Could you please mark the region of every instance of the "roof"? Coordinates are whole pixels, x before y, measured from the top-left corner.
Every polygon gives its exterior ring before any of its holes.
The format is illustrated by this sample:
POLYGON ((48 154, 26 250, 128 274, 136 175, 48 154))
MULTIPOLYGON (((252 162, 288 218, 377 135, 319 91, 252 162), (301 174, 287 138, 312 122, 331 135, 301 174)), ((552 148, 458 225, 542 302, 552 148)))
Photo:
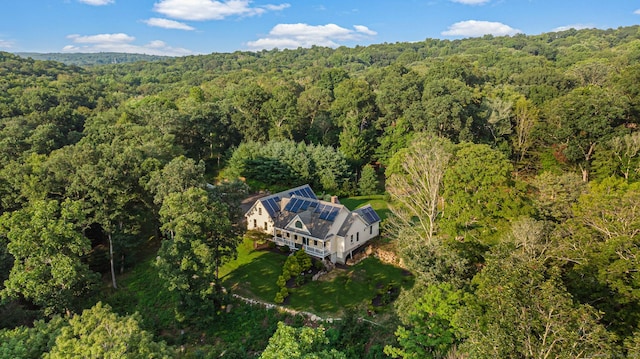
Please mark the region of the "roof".
POLYGON ((264 207, 274 222, 275 228, 287 228, 292 231, 311 235, 313 238, 327 239, 334 235, 345 236, 355 221, 361 219, 367 226, 380 221, 380 217, 370 205, 351 211, 341 204, 319 200, 308 184, 304 185, 261 198, 258 200, 264 207), (290 226, 292 221, 296 218, 300 220, 308 231, 290 226))
POLYGON ((280 204, 283 198, 290 198, 294 196, 302 198, 317 200, 317 197, 313 191, 308 184, 306 184, 301 186, 284 191, 264 197, 257 201, 261 202, 271 217, 273 218, 281 211, 280 204))
MULTIPOLYGON (((336 204, 319 200, 304 199, 296 197, 282 200, 282 210, 278 212, 274 219, 274 223, 277 228, 285 228, 297 217, 305 226, 312 237, 323 239, 327 238, 330 234, 334 234, 338 230, 333 228, 341 225, 336 222, 340 213, 347 213, 350 211, 340 204, 336 204)), ((293 228, 289 230, 305 233, 304 231, 293 228)))

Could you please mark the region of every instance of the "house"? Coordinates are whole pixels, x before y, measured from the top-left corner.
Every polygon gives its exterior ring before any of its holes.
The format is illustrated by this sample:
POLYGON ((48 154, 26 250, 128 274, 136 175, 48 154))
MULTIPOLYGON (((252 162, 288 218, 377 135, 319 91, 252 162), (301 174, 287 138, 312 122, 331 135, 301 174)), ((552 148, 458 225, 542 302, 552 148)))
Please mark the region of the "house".
POLYGON ((248 230, 258 230, 271 235, 274 242, 282 246, 286 245, 293 250, 304 248, 307 254, 320 259, 328 259, 332 262, 344 264, 354 251, 379 234, 380 218, 373 208, 369 205, 351 211, 337 201, 335 195, 330 202, 319 200, 308 184, 288 190, 267 196, 257 200, 245 215, 248 230))

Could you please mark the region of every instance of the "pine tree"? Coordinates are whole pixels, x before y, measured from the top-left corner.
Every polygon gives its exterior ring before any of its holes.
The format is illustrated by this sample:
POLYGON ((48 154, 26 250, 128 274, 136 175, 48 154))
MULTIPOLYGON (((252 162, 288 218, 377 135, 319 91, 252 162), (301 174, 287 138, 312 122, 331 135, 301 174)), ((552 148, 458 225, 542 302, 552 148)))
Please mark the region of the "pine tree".
POLYGON ((369 163, 362 168, 361 175, 358 185, 359 194, 364 196, 376 194, 378 185, 378 182, 375 170, 369 163))

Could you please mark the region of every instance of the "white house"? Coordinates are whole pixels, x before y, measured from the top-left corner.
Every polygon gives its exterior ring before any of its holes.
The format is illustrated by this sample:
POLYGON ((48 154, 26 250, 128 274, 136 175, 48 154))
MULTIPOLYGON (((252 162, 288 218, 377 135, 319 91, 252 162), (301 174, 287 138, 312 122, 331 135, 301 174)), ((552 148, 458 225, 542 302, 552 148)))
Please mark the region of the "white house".
POLYGON ((332 262, 344 264, 354 251, 379 234, 380 218, 373 208, 369 205, 351 211, 337 201, 337 197, 333 197, 331 202, 319 200, 308 184, 265 197, 256 201, 246 214, 248 230, 258 230, 272 235, 272 240, 279 245, 287 245, 293 250, 304 248, 307 253, 317 258, 328 259, 332 262))

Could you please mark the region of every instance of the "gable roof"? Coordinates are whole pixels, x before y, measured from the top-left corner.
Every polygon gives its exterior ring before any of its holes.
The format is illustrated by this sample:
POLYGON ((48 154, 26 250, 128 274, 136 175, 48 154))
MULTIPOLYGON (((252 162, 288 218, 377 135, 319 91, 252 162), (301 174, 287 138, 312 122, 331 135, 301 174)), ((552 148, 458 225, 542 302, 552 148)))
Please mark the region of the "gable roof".
MULTIPOLYGON (((308 184, 298 187, 267 196, 257 200, 262 204, 273 221, 276 228, 286 228, 290 231, 308 235, 321 239, 327 239, 334 235, 345 236, 355 221, 361 221, 368 226, 380 221, 380 217, 370 205, 366 205, 352 212, 341 204, 319 200, 308 184), (297 217, 304 225, 305 230, 298 229, 291 223, 297 217)), ((251 209, 247 214, 251 213, 251 209)))
POLYGON ((265 208, 272 219, 274 219, 281 210, 280 202, 281 202, 283 198, 290 198, 293 196, 310 199, 317 200, 317 197, 313 191, 308 184, 306 184, 301 186, 284 191, 264 197, 258 200, 265 208))
MULTIPOLYGON (((325 239, 330 234, 334 234, 338 230, 333 228, 341 225, 336 220, 341 212, 344 213, 350 212, 342 205, 319 200, 303 199, 294 197, 289 199, 283 199, 281 205, 283 208, 279 211, 274 219, 274 225, 278 228, 286 228, 296 216, 297 216, 309 232, 311 236, 321 239, 325 239)), ((305 232, 299 230, 294 227, 289 227, 289 230, 302 233, 305 232)))

